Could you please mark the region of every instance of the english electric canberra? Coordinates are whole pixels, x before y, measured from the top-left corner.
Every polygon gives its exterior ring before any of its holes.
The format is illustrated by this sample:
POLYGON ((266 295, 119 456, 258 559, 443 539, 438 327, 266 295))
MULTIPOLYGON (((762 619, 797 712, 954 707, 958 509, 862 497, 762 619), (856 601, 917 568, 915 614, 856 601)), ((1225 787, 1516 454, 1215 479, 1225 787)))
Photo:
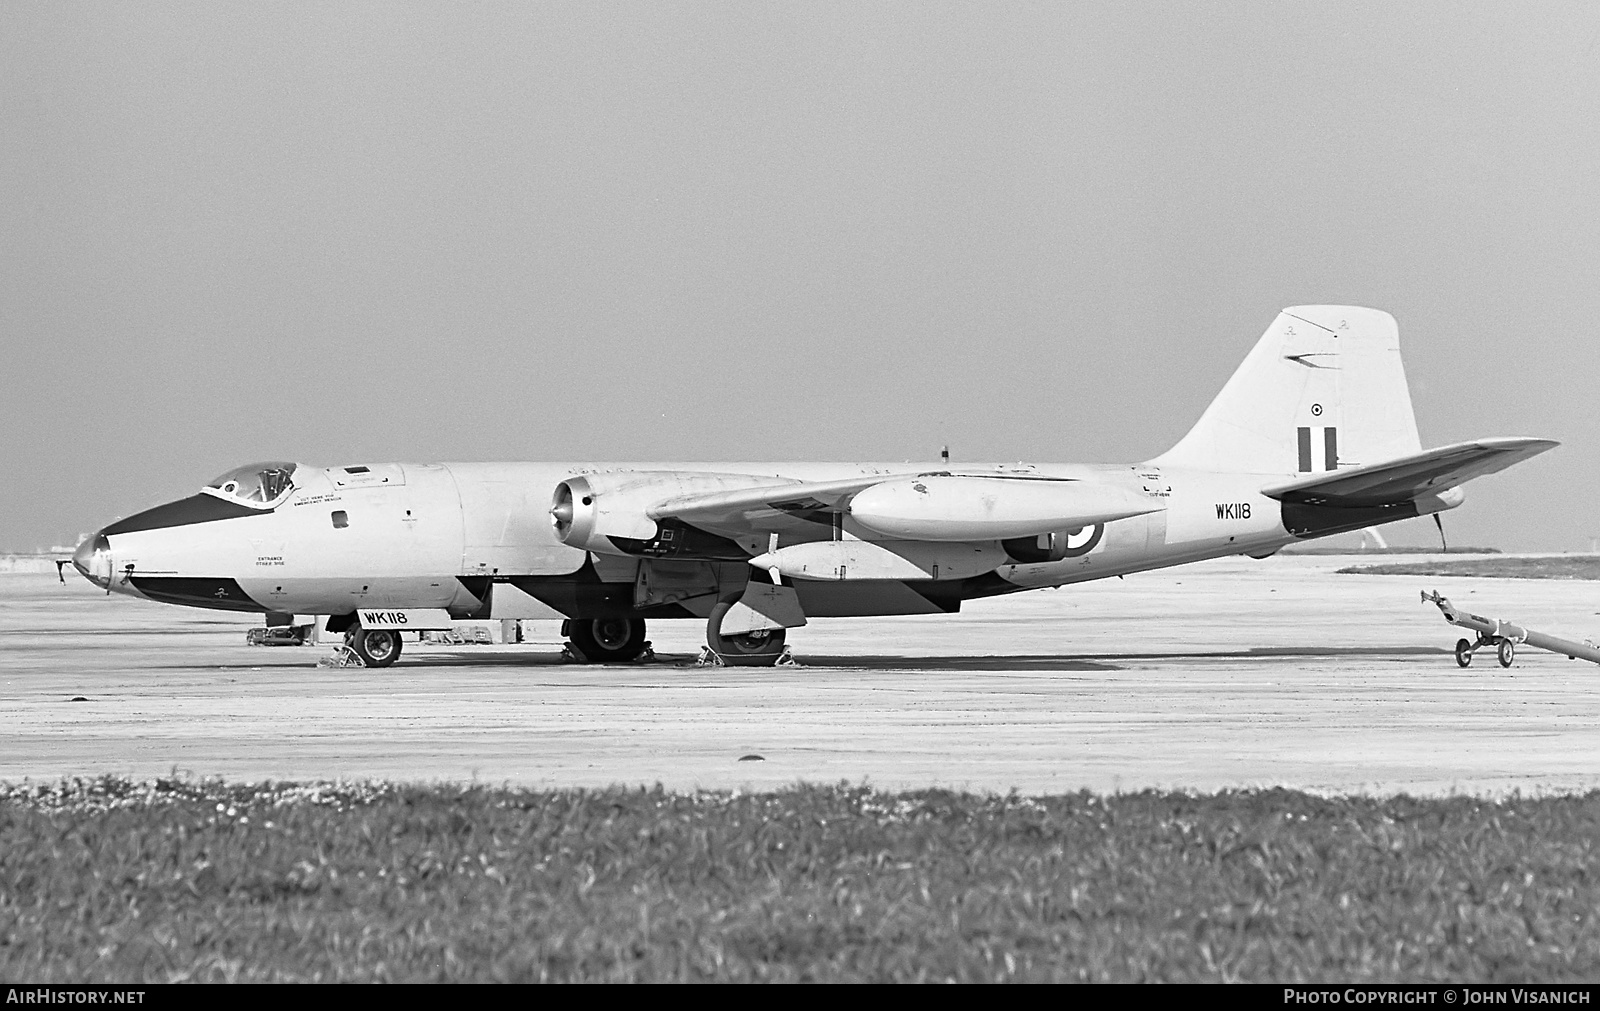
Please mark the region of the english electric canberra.
POLYGON ((727 664, 767 665, 780 658, 788 631, 815 617, 955 613, 967 599, 1086 581, 1236 553, 1265 557, 1287 544, 1455 508, 1465 499, 1459 485, 1552 448, 1556 442, 1530 438, 1490 438, 1422 452, 1392 316, 1366 307, 1302 306, 1283 310, 1186 437, 1152 461, 1125 465, 802 463, 656 464, 500 463, 374 463, 324 468, 286 462, 253 464, 225 473, 191 496, 118 520, 85 539, 73 556, 75 568, 105 590, 174 604, 267 614, 269 626, 296 614, 321 616, 370 667, 392 664, 401 651, 400 631, 444 628, 459 619, 562 619, 576 653, 594 662, 627 661, 642 653, 649 619, 695 619, 706 622, 708 646, 727 664))

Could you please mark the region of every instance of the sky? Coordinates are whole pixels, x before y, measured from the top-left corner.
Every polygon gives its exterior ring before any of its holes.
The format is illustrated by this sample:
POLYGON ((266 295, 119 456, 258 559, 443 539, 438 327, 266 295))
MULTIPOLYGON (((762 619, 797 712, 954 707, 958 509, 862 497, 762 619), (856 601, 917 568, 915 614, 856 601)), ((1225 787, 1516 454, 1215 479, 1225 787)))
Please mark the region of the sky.
MULTIPOLYGON (((1468 486, 1467 504, 1444 519, 1451 542, 1522 551, 1588 550, 1600 527, 1595 329, 1600 319, 1600 6, 1588 3, 590 3, 9 3, 0 7, 0 551, 49 546, 195 488, 236 464, 280 458, 324 465, 393 460, 892 460, 932 458, 948 443, 954 461, 1131 462, 1158 455, 1186 432, 1282 306, 1312 303, 1368 304, 1395 314, 1424 446, 1506 434, 1558 438, 1560 449, 1468 486)), ((1430 543, 1431 522, 1386 527, 1397 542, 1430 543)))

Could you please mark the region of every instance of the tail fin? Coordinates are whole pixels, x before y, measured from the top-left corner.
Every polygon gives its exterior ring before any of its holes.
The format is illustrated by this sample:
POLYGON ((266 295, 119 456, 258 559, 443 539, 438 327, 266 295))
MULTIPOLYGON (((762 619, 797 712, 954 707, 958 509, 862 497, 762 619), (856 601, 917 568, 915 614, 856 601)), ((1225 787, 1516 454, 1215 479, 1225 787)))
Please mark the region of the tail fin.
POLYGON ((1420 443, 1399 349, 1397 324, 1390 314, 1374 309, 1344 306, 1295 306, 1282 311, 1188 434, 1153 463, 1163 466, 1254 473, 1309 473, 1370 464, 1419 452, 1420 443))

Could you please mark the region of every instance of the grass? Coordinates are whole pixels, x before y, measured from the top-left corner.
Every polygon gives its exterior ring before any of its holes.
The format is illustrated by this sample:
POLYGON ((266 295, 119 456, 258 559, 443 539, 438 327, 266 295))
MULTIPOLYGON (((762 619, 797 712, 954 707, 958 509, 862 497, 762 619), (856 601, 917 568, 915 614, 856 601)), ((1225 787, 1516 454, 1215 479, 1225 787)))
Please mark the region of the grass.
POLYGON ((1341 574, 1436 576, 1472 576, 1476 577, 1581 580, 1600 580, 1600 555, 1561 555, 1536 557, 1492 557, 1463 560, 1349 566, 1336 571, 1341 574))
POLYGON ((0 978, 33 981, 955 980, 1570 981, 1600 976, 1600 794, 1513 800, 1320 798, 1289 791, 998 798, 937 791, 895 794, 844 786, 741 795, 608 789, 553 792, 382 784, 244 785, 174 780, 143 784, 106 780, 0 786, 0 978))

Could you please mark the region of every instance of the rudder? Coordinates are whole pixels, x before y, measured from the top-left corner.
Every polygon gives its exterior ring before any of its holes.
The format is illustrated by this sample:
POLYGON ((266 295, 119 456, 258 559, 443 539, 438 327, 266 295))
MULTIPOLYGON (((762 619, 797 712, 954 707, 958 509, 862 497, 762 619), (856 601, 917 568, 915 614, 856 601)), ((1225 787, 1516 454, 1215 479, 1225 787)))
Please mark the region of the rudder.
POLYGON ((1397 323, 1386 311, 1351 306, 1295 306, 1282 311, 1190 431, 1171 450, 1150 462, 1159 466, 1267 474, 1316 472, 1376 463, 1420 451, 1420 442, 1399 349, 1397 323))

